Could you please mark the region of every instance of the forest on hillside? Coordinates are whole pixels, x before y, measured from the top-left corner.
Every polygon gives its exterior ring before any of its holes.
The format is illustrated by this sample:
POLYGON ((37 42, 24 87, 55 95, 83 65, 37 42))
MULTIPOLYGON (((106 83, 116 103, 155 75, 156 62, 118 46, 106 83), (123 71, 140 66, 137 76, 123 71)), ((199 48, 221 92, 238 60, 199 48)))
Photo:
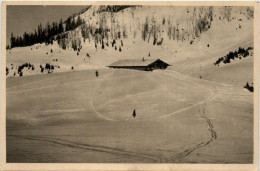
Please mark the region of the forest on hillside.
POLYGON ((39 43, 52 44, 54 40, 54 36, 62 33, 68 31, 72 30, 76 28, 83 23, 83 21, 80 17, 80 15, 79 14, 76 21, 74 17, 70 17, 63 23, 62 18, 59 23, 55 22, 51 23, 53 24, 48 23, 46 26, 47 27, 43 27, 41 23, 38 26, 37 31, 36 29, 34 33, 24 33, 23 36, 17 36, 15 37, 12 32, 11 34, 11 39, 10 37, 11 47, 7 47, 7 49, 10 48, 19 47, 30 46, 34 44, 39 43))
MULTIPOLYGON (((30 46, 34 44, 39 43, 52 44, 55 39, 54 36, 55 36, 68 31, 73 30, 85 22, 81 19, 80 15, 89 9, 92 6, 89 6, 89 7, 82 11, 77 14, 75 14, 71 15, 64 23, 61 18, 59 22, 60 23, 54 22, 52 24, 48 23, 44 28, 41 23, 39 24, 37 28, 33 33, 29 33, 25 32, 22 36, 15 36, 12 32, 10 40, 11 44, 10 47, 8 44, 7 49, 18 47, 30 46)), ((119 6, 121 5, 114 6, 110 6, 110 5, 106 6, 102 5, 97 12, 97 13, 106 12, 118 12, 126 8, 133 7, 131 6, 119 6)), ((59 35, 58 39, 62 37, 60 36, 59 35)))
MULTIPOLYGON (((222 7, 221 16, 217 17, 212 6, 204 7, 183 8, 181 12, 184 17, 181 20, 177 17, 172 17, 177 13, 168 14, 166 15, 156 14, 156 7, 128 6, 106 6, 102 6, 90 7, 83 11, 77 14, 74 14, 65 21, 60 20, 59 23, 53 22, 52 24, 48 23, 44 28, 40 23, 37 29, 32 33, 24 33, 23 36, 15 36, 11 33, 11 46, 6 48, 29 46, 38 43, 52 44, 55 40, 59 45, 63 49, 73 48, 75 51, 81 48, 82 41, 94 42, 95 48, 100 44, 101 49, 106 45, 110 44, 113 45, 117 41, 122 41, 122 39, 132 39, 139 38, 146 42, 151 43, 154 45, 162 45, 166 38, 169 40, 179 42, 177 41, 193 44, 196 38, 200 37, 202 33, 210 29, 212 24, 213 20, 225 20, 229 22, 234 20, 231 7, 222 7), (154 14, 142 14, 144 10, 154 11, 154 14)), ((245 14, 250 18, 254 14, 248 7, 245 14)))

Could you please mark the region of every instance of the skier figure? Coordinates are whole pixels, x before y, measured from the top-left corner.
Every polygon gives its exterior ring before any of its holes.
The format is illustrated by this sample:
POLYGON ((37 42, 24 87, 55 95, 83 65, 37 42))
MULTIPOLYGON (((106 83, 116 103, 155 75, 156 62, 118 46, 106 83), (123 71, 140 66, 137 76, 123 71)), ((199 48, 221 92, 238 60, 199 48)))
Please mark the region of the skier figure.
POLYGON ((96 73, 96 77, 100 76, 99 75, 97 70, 96 73))
POLYGON ((136 113, 135 108, 132 115, 135 119, 136 116, 136 113))

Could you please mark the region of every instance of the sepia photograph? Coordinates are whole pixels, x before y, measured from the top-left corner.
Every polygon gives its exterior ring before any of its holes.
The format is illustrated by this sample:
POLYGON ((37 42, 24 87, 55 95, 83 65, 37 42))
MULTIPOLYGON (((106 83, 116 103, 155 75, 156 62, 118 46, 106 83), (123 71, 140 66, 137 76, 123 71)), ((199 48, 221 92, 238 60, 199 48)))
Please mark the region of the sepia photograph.
POLYGON ((258 67, 259 59, 256 33, 259 29, 258 21, 258 6, 251 2, 230 5, 220 4, 198 5, 190 3, 182 5, 168 3, 128 3, 118 2, 101 4, 92 2, 78 4, 57 2, 57 4, 18 3, 2 4, 2 14, 5 18, 2 22, 2 33, 5 45, 2 49, 2 80, 5 84, 4 91, 6 97, 2 101, 4 120, 1 125, 4 129, 5 151, 5 164, 24 163, 75 163, 154 164, 246 164, 253 165, 258 159, 258 129, 258 67))

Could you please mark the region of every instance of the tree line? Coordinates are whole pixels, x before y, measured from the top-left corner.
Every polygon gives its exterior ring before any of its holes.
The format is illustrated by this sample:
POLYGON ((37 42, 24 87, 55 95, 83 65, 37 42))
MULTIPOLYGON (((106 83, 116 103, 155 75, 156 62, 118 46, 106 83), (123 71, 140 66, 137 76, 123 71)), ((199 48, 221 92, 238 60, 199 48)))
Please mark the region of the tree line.
POLYGON ((55 22, 51 23, 53 24, 47 23, 47 24, 44 28, 41 23, 38 25, 37 30, 36 30, 32 33, 30 33, 24 32, 23 36, 16 36, 16 38, 12 32, 11 35, 11 39, 10 37, 11 47, 9 48, 19 47, 30 46, 34 44, 39 43, 52 44, 54 40, 54 36, 62 33, 66 31, 68 31, 72 30, 76 28, 84 22, 78 14, 77 19, 74 18, 76 17, 70 17, 63 23, 62 19, 60 19, 59 23, 55 22))
POLYGON ((226 55, 222 57, 218 58, 218 60, 213 64, 215 65, 219 65, 222 61, 224 64, 229 63, 231 62, 231 58, 233 61, 236 57, 237 58, 241 59, 241 57, 246 58, 248 55, 249 57, 249 51, 254 49, 252 48, 254 47, 249 47, 246 49, 239 47, 238 51, 232 52, 230 52, 226 55))

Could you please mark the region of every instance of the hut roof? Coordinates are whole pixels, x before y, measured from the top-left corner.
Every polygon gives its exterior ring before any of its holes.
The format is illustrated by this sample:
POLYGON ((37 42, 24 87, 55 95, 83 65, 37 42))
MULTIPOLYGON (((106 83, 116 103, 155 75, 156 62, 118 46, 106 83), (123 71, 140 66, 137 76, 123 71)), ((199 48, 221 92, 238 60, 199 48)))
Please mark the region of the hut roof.
POLYGON ((143 59, 145 60, 141 59, 128 59, 124 60, 120 60, 113 63, 108 66, 147 66, 152 63, 158 60, 159 60, 163 62, 162 60, 158 59, 143 59))

